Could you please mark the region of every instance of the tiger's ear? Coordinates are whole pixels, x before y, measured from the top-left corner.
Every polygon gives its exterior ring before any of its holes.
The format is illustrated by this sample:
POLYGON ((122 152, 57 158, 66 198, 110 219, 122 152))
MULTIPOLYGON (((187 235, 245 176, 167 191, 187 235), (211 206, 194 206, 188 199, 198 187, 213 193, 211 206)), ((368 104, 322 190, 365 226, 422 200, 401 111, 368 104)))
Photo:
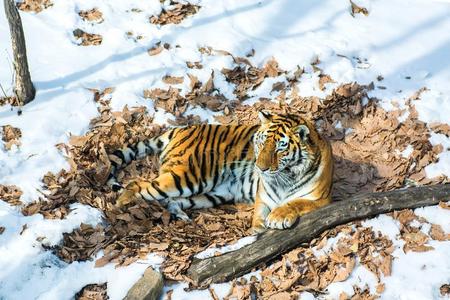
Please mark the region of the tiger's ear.
POLYGON ((262 111, 262 110, 258 112, 258 115, 260 119, 262 124, 265 124, 271 122, 272 120, 273 115, 271 113, 267 111, 262 111))
POLYGON ((310 132, 309 128, 306 125, 302 124, 303 125, 299 125, 293 129, 293 132, 299 136, 302 141, 304 141, 308 140, 310 132))

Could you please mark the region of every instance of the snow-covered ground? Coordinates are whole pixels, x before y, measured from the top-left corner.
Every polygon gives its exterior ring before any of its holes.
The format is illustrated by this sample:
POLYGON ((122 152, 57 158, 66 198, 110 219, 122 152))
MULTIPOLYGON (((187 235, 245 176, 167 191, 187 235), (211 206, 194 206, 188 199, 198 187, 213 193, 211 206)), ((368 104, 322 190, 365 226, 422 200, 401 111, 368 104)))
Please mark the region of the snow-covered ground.
MULTIPOLYGON (((450 2, 445 0, 362 0, 354 2, 368 9, 369 15, 350 15, 350 2, 346 0, 263 0, 235 1, 231 0, 189 1, 202 7, 200 11, 177 25, 157 26, 148 22, 150 16, 159 14, 162 6, 158 0, 54 0, 54 5, 40 13, 21 13, 25 33, 32 78, 37 90, 36 100, 22 108, 22 114, 18 116, 16 107, 0 106, 0 126, 8 124, 22 129, 21 147, 7 151, 0 146, 0 184, 16 184, 23 190, 22 202, 37 200, 41 177, 48 172, 70 167, 54 144, 68 141, 69 134, 80 135, 88 129, 90 119, 99 114, 88 88, 115 87, 111 103, 113 108, 120 109, 125 105, 145 105, 153 113, 152 103, 143 97, 143 89, 167 86, 160 80, 164 75, 185 76, 189 72, 205 82, 216 69, 215 86, 231 100, 233 87, 219 75, 222 68, 231 68, 233 64, 231 56, 203 56, 197 48, 205 46, 228 51, 234 55, 244 56, 254 49, 256 54, 249 59, 259 67, 273 56, 284 70, 294 70, 299 66, 309 70, 313 61, 320 60, 320 68, 337 82, 327 84, 325 91, 319 90, 317 73, 306 73, 298 84, 300 96, 324 96, 340 83, 356 81, 364 85, 374 81, 376 87, 369 95, 379 98, 384 109, 392 109, 395 103, 402 107, 406 99, 422 87, 428 87, 416 104, 420 120, 450 124, 450 2), (76 45, 72 32, 76 28, 103 35, 102 45, 83 47, 76 45), (104 22, 97 24, 81 20, 78 11, 97 7, 103 14, 104 22), (149 56, 147 52, 158 40, 173 46, 154 56, 149 56), (200 61, 204 69, 188 69, 185 61, 200 61), (129 38, 127 31, 142 39, 129 38), (378 82, 380 74, 384 79, 378 82)), ((66 264, 41 247, 42 242, 52 246, 61 241, 63 232, 69 232, 83 223, 94 225, 102 221, 100 211, 77 204, 65 220, 45 220, 40 215, 25 217, 15 208, 0 201, 0 225, 6 228, 0 236, 0 299, 69 299, 86 284, 108 282, 108 293, 111 299, 120 299, 149 264, 157 266, 162 261, 154 256, 125 268, 116 269, 111 265, 95 269, 92 262, 66 264), (28 227, 20 234, 25 223, 28 227)), ((450 282, 450 242, 435 242, 432 251, 421 253, 399 253, 394 262, 392 275, 385 279, 386 290, 381 297, 385 299, 438 299, 437 285, 450 282)), ((12 68, 9 31, 4 13, 0 8, 0 84, 11 95, 12 68)), ((444 150, 439 156, 439 162, 426 168, 429 177, 442 174, 450 176, 450 139, 441 134, 431 138, 433 144, 443 144, 444 150)), ((436 206, 415 212, 440 225, 450 233, 450 213, 436 206)), ((373 289, 370 276, 357 269, 346 282, 330 286, 330 297, 337 296, 356 282, 368 282, 373 289)), ((365 223, 387 234, 394 240, 398 230, 394 221, 384 215, 365 223)), ((201 295, 209 297, 208 291, 198 291, 193 294, 185 293, 178 284, 172 299, 196 299, 201 295)), ((252 92, 253 101, 260 97, 272 97, 270 81, 252 92)), ((195 109, 201 116, 212 121, 212 113, 195 109)), ((226 284, 215 288, 219 295, 226 295, 226 284)), ((159 110, 157 120, 164 123, 168 116, 159 110)), ((178 86, 186 92, 189 80, 178 86)))

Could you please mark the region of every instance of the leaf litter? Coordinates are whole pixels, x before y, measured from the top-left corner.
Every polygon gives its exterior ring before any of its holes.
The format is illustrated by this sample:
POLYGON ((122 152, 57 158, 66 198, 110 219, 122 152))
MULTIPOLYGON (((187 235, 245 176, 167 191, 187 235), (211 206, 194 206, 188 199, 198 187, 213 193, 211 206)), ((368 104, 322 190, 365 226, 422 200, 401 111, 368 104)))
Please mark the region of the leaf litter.
POLYGON ((104 283, 100 284, 91 284, 87 285, 80 290, 75 296, 75 300, 105 300, 109 299, 109 298, 106 291, 107 291, 107 283, 104 283))
POLYGON ((73 31, 73 36, 77 39, 77 43, 82 46, 96 46, 101 44, 103 39, 103 37, 102 36, 98 34, 88 33, 78 28, 73 31))
POLYGON ((104 21, 103 17, 103 13, 97 8, 95 7, 89 10, 82 10, 78 12, 78 14, 81 18, 81 19, 85 21, 92 22, 100 23, 104 21))
POLYGON ((157 16, 151 16, 149 20, 151 24, 162 25, 173 24, 177 24, 181 23, 184 19, 197 13, 200 8, 200 6, 192 4, 188 2, 184 3, 181 3, 177 1, 170 1, 170 3, 167 7, 162 9, 161 13, 157 16))
POLYGON ((22 194, 22 192, 19 187, 18 187, 14 185, 0 185, 0 198, 1 200, 6 202, 11 205, 15 206, 19 206, 23 204, 20 200, 20 198, 22 194))
POLYGON ((25 0, 17 3, 17 7, 21 10, 27 12, 31 12, 38 13, 52 6, 53 6, 53 2, 49 0, 25 0))
POLYGON ((17 147, 21 145, 20 138, 22 137, 22 133, 21 130, 10 125, 3 125, 5 126, 1 126, 2 140, 4 143, 4 148, 7 150, 11 150, 11 149, 15 144, 17 147))

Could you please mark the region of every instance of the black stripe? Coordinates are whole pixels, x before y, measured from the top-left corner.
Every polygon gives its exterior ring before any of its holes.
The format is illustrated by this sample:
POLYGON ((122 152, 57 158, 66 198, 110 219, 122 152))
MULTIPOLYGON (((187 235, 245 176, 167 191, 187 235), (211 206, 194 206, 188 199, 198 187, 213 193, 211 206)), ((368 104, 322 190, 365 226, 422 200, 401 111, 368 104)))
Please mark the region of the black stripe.
POLYGON ((139 193, 142 198, 142 199, 146 199, 146 196, 145 198, 142 192, 142 191, 143 190, 139 191, 139 193))
POLYGON ((220 205, 222 203, 218 202, 220 203, 217 203, 215 198, 213 196, 206 194, 204 194, 205 197, 211 202, 212 202, 214 206, 220 205))
POLYGON ((188 163, 189 172, 191 173, 195 180, 197 180, 198 174, 197 175, 194 163, 194 158, 191 154, 191 156, 189 156, 188 163))
POLYGON ((152 141, 152 139, 147 139, 149 140, 144 140, 145 150, 146 154, 148 155, 152 155, 154 154, 154 150, 152 146, 150 144, 152 141))
POLYGON ((232 198, 229 200, 226 199, 226 198, 219 195, 215 195, 219 200, 221 203, 222 204, 234 203, 234 198, 232 198))
MULTIPOLYGON (((184 146, 182 150, 178 150, 178 152, 174 154, 171 155, 171 157, 179 157, 184 156, 187 150, 191 149, 192 145, 193 147, 194 143, 196 143, 196 147, 198 147, 198 136, 200 135, 196 135, 196 137, 191 140, 186 146, 184 146)), ((200 133, 202 132, 201 130, 200 133)))
POLYGON ((206 172, 206 164, 207 166, 206 157, 206 151, 208 143, 209 143, 211 130, 211 126, 207 126, 207 131, 205 140, 203 142, 204 145, 202 153, 202 158, 200 162, 200 170, 201 168, 200 180, 205 178, 206 172))
POLYGON ((228 156, 234 146, 235 146, 236 142, 240 140, 245 131, 245 129, 242 129, 242 126, 237 126, 235 131, 238 130, 240 130, 238 134, 236 134, 230 142, 225 149, 225 156, 224 160, 226 164, 228 160, 228 156))
POLYGON ((138 153, 137 146, 137 144, 132 144, 134 145, 130 145, 129 147, 134 153, 138 153))
POLYGON ((161 149, 163 146, 163 142, 159 139, 156 145, 158 149, 161 149))
POLYGON ((254 172, 250 172, 249 178, 250 184, 249 191, 249 195, 244 195, 244 198, 253 198, 248 196, 253 194, 252 190, 253 192, 253 187, 255 180, 251 177, 253 177, 252 174, 254 172))
POLYGON ((249 139, 242 150, 240 158, 240 161, 242 161, 246 156, 248 152, 248 150, 252 144, 253 144, 252 139, 249 139))
POLYGON ((219 150, 220 148, 221 143, 222 145, 224 135, 227 135, 228 131, 229 133, 229 129, 228 127, 224 129, 223 129, 219 135, 218 140, 217 138, 217 143, 214 147, 216 150, 217 148, 217 154, 216 163, 214 164, 213 165, 214 170, 213 175, 213 187, 215 187, 219 180, 220 175, 219 168, 220 158, 221 154, 219 150))
MULTIPOLYGON (((176 149, 182 144, 190 138, 191 138, 194 136, 192 134, 197 128, 193 126, 185 129, 182 131, 187 131, 186 135, 180 140, 176 143, 172 145, 169 140, 169 145, 170 143, 171 147, 170 149, 166 149, 168 153, 174 149, 176 149)), ((195 138, 195 136, 193 137, 195 138)))
POLYGON ((274 189, 270 182, 265 182, 269 185, 270 189, 270 191, 269 193, 269 189, 265 188, 266 193, 271 199, 273 201, 277 203, 278 202, 274 200, 279 198, 276 195, 276 194, 273 196, 270 194, 275 193, 274 189))
POLYGON ((168 198, 168 195, 160 189, 157 185, 155 181, 153 181, 152 180, 151 185, 162 197, 167 198, 168 198))
POLYGON ((130 161, 131 161, 136 159, 136 155, 135 152, 131 151, 130 156, 130 161))
POLYGON ((173 130, 170 130, 168 137, 169 142, 170 141, 174 135, 175 133, 175 129, 171 129, 173 130))
POLYGON ((113 171, 111 172, 115 172, 116 169, 117 171, 118 166, 116 162, 112 160, 110 160, 111 166, 112 164, 113 171))
MULTIPOLYGON (((150 192, 149 188, 146 188, 146 192, 149 194, 152 199, 156 199, 156 197, 150 192)), ((145 197, 144 198, 145 200, 145 197)))
MULTIPOLYGON (((253 203, 255 199, 254 198, 253 188, 254 184, 258 185, 259 183, 259 179, 256 177, 257 178, 252 178, 250 186, 249 195, 246 196, 249 198, 253 203)), ((253 177, 253 175, 251 176, 253 177)))
POLYGON ((112 188, 113 191, 116 192, 121 190, 122 189, 124 188, 119 184, 117 183, 113 183, 111 188, 112 188))
POLYGON ((216 147, 215 146, 215 142, 217 135, 217 131, 219 127, 220 126, 215 125, 211 125, 213 126, 213 130, 211 134, 212 136, 212 140, 210 143, 210 163, 209 161, 210 168, 209 177, 212 178, 213 178, 214 165, 218 166, 218 162, 217 164, 212 163, 214 162, 214 156, 216 147))
POLYGON ((116 150, 112 153, 116 156, 118 157, 122 160, 122 164, 124 162, 126 162, 125 157, 122 150, 116 150))
POLYGON ((193 184, 189 178, 188 175, 187 171, 185 174, 184 172, 184 178, 188 189, 190 190, 191 194, 194 194, 194 188, 193 184))
POLYGON ((180 175, 179 177, 176 173, 172 172, 170 172, 173 178, 177 189, 180 193, 180 196, 182 196, 184 192, 180 181, 181 181, 180 175))

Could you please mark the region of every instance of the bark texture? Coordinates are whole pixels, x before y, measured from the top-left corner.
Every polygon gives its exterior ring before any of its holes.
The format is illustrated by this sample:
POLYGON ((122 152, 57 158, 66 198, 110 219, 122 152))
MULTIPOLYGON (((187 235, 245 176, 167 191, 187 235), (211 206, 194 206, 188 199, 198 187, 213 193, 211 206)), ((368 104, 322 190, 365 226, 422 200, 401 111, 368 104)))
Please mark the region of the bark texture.
POLYGON ((36 92, 32 82, 28 66, 24 34, 20 16, 14 0, 4 0, 4 7, 6 16, 8 20, 10 30, 13 54, 14 58, 15 82, 15 88, 14 86, 15 93, 20 103, 26 104, 33 100, 36 92))

